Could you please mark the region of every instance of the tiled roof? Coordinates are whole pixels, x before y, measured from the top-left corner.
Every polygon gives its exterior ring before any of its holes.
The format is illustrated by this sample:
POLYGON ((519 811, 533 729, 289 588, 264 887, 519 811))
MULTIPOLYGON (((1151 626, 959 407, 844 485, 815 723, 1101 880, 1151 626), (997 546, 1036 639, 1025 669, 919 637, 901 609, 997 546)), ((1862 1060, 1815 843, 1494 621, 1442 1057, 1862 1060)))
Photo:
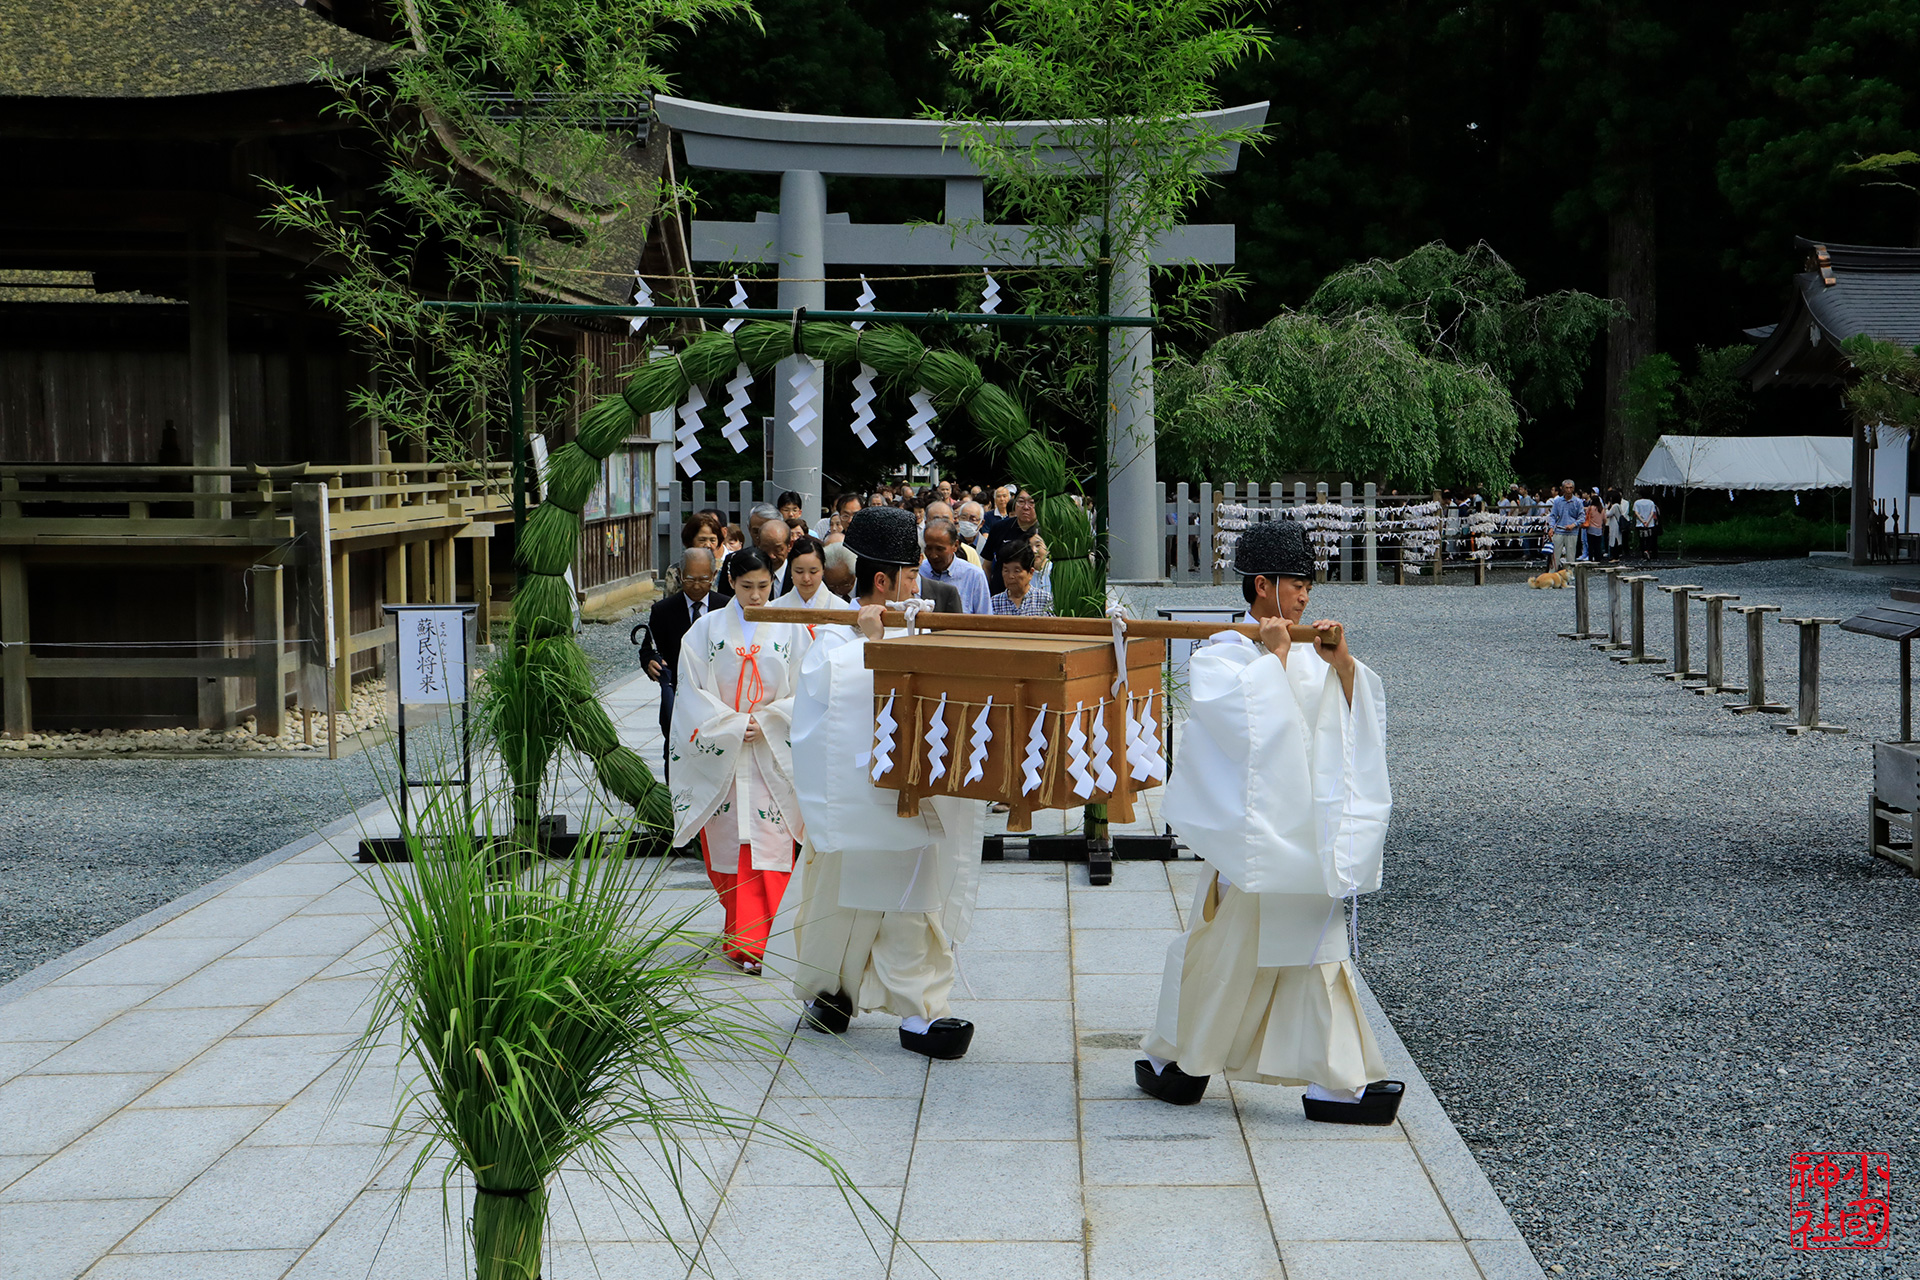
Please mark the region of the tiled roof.
POLYGON ((354 34, 287 0, 27 0, 0 4, 0 97, 102 99, 176 97, 299 84, 314 80, 324 64, 357 71, 389 64, 397 55, 386 46, 354 34))
POLYGON ((1920 248, 1826 244, 1801 238, 1796 242, 1807 255, 1810 269, 1794 276, 1795 297, 1785 317, 1765 335, 1747 331, 1762 340, 1741 372, 1757 387, 1770 382, 1802 385, 1844 382, 1852 366, 1837 349, 1840 342, 1860 334, 1908 347, 1920 346, 1920 248))

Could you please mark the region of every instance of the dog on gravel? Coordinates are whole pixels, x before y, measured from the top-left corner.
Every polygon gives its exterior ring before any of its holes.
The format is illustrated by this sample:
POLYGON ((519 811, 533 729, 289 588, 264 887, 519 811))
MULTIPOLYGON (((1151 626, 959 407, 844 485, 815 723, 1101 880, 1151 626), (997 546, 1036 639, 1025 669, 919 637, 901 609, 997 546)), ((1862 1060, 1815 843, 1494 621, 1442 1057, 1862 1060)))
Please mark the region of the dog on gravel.
POLYGON ((1570 572, 1565 569, 1553 572, 1546 572, 1527 579, 1528 585, 1536 589, 1554 588, 1561 589, 1567 587, 1570 577, 1570 572))

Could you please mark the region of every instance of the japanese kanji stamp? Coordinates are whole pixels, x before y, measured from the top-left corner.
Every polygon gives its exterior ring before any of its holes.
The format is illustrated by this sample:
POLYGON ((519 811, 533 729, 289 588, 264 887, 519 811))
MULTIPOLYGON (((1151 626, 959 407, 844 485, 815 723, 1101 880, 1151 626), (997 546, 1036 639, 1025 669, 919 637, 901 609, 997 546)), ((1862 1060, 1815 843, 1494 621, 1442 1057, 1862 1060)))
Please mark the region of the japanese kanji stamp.
POLYGON ((1889 1152, 1799 1152, 1791 1158, 1789 1178, 1790 1244, 1800 1250, 1880 1249, 1889 1247, 1891 1220, 1891 1177, 1889 1152))

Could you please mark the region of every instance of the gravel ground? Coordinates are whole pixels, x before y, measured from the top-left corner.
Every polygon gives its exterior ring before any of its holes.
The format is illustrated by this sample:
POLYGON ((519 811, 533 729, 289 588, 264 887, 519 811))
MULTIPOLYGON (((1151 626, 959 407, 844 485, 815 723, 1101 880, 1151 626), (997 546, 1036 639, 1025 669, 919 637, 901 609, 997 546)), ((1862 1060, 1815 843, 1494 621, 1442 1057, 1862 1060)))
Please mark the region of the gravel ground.
MULTIPOLYGON (((382 794, 379 770, 390 758, 378 748, 334 762, 321 758, 137 760, 0 758, 0 983, 12 978, 327 824, 382 794)), ((635 668, 634 650, 626 640, 631 621, 588 625, 581 636, 603 682, 624 676, 635 668)))
MULTIPOLYGON (((1572 627, 1572 593, 1508 585, 1368 590, 1331 584, 1319 589, 1309 612, 1348 623, 1355 651, 1385 678, 1395 802, 1384 888, 1362 906, 1361 968, 1543 1265, 1593 1277, 1920 1276, 1920 1231, 1913 1186, 1920 1026, 1911 987, 1920 951, 1920 881, 1865 852, 1873 741, 1898 735, 1897 646, 1825 628, 1822 711, 1849 733, 1796 738, 1769 727, 1784 716, 1732 716, 1718 705, 1554 634, 1572 627), (1787 1164, 1797 1150, 1890 1150, 1895 1180, 1892 1249, 1811 1255, 1788 1248, 1787 1164)), ((1842 617, 1886 598, 1887 579, 1778 562, 1660 572, 1800 615, 1842 617)), ((1770 696, 1793 703, 1798 631, 1769 620, 1766 639, 1770 696)), ((1670 655, 1671 604, 1649 587, 1650 652, 1670 655)), ((1157 592, 1150 604, 1232 600, 1234 591, 1157 592)), ((1745 672, 1744 626, 1729 634, 1728 673, 1745 672)))

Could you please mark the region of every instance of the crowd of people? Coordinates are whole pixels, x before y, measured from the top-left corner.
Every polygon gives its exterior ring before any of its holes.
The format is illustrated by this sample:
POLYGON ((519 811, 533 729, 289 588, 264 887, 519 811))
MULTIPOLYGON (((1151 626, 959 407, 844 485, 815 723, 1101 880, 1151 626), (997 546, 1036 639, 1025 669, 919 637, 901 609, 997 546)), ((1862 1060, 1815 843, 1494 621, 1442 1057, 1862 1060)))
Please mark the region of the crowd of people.
POLYGON ((1442 493, 1443 503, 1464 520, 1476 510, 1492 509, 1501 515, 1545 517, 1549 532, 1547 539, 1523 539, 1523 549, 1547 557, 1549 571, 1577 562, 1617 562, 1632 556, 1648 561, 1657 556, 1661 522, 1659 507, 1649 495, 1629 500, 1619 488, 1579 488, 1572 479, 1564 479, 1556 489, 1543 486, 1537 491, 1523 484, 1515 484, 1491 504, 1479 491, 1442 493))

